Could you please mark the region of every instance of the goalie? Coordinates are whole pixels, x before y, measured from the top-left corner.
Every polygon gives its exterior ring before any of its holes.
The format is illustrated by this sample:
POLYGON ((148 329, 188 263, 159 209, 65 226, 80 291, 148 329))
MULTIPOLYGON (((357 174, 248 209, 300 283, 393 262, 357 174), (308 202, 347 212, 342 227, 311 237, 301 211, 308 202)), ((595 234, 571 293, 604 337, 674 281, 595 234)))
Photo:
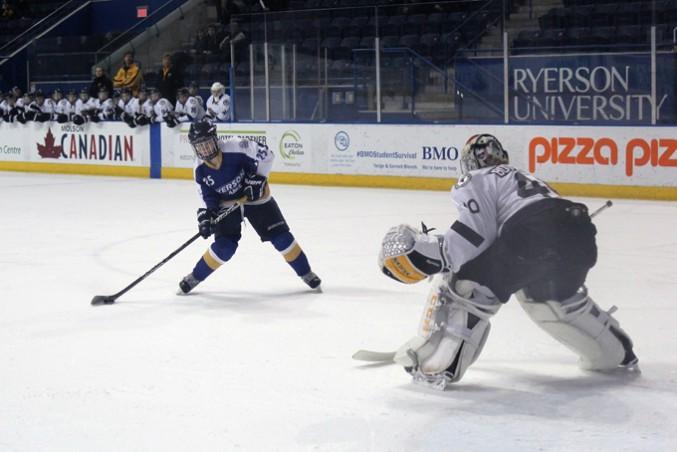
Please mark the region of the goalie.
POLYGON ((390 228, 383 241, 378 263, 386 275, 400 282, 410 284, 435 276, 417 336, 406 343, 395 354, 394 360, 412 374, 415 380, 440 389, 461 379, 468 368, 479 356, 490 332, 490 319, 513 293, 527 314, 537 325, 580 357, 579 365, 585 370, 606 371, 617 369, 638 370, 632 342, 612 314, 615 308, 605 312, 590 297, 584 285, 588 271, 595 265, 597 257, 596 231, 585 205, 563 199, 545 183, 526 173, 509 165, 508 155, 494 135, 482 134, 469 138, 461 153, 462 176, 452 191, 452 199, 458 209, 458 218, 443 235, 430 235, 424 226, 422 232, 405 225, 390 228))

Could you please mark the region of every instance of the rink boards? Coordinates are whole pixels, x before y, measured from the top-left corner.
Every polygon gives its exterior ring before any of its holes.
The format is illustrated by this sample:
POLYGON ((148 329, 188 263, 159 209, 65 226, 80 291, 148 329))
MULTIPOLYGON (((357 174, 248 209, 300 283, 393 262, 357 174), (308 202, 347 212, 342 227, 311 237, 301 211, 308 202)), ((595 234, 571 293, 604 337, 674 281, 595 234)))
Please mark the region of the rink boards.
MULTIPOLYGON (((271 181, 280 183, 446 190, 452 186, 460 173, 460 151, 468 137, 478 133, 495 134, 509 152, 512 164, 528 170, 568 195, 617 197, 652 199, 677 199, 677 127, 582 127, 558 126, 312 124, 266 123, 234 123, 218 125, 220 140, 234 136, 264 143, 277 154, 271 181)), ((184 124, 172 129, 162 125, 131 129, 124 124, 108 122, 81 126, 52 123, 0 124, 0 170, 93 174, 164 178, 192 178, 194 157, 187 139, 188 125, 184 124)))

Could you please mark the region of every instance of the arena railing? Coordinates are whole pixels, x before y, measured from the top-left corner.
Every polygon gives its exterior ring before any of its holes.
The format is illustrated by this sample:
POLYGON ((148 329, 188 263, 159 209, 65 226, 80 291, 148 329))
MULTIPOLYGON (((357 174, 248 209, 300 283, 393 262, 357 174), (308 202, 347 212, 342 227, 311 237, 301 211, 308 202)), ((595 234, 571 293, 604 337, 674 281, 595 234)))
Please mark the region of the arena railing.
POLYGON ((94 60, 108 67, 111 65, 110 56, 116 50, 123 46, 130 45, 133 39, 142 33, 155 31, 156 35, 160 33, 156 23, 171 12, 176 11, 183 15, 181 7, 188 0, 169 0, 164 3, 155 9, 145 18, 126 30, 94 52, 94 60))

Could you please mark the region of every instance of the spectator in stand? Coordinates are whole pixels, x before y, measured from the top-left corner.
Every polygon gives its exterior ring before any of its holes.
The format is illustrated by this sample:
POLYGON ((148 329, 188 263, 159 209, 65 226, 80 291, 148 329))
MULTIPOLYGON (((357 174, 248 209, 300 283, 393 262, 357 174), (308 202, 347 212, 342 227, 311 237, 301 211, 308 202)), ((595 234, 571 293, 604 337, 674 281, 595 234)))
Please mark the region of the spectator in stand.
POLYGON ((195 52, 200 54, 205 53, 208 49, 208 43, 207 34, 202 30, 204 29, 199 29, 194 39, 192 47, 195 52))
POLYGON ((206 53, 218 53, 220 44, 223 39, 223 34, 218 32, 217 31, 217 27, 214 25, 210 25, 207 30, 206 43, 206 53))
POLYGON ((231 21, 230 26, 230 30, 225 36, 219 45, 222 50, 224 46, 229 46, 231 42, 235 45, 241 42, 246 41, 246 37, 244 33, 241 29, 239 23, 235 21, 231 21))
POLYGON ((91 83, 88 91, 91 98, 97 98, 99 93, 103 87, 109 92, 113 92, 113 83, 110 79, 105 72, 102 67, 95 67, 95 76, 91 83))
POLYGON ((135 96, 138 95, 139 88, 143 82, 143 77, 139 65, 134 60, 134 56, 133 52, 128 52, 124 55, 123 64, 116 74, 113 80, 114 88, 118 89, 129 88, 135 96))
POLYGON ((177 92, 183 85, 183 83, 181 71, 174 67, 171 54, 167 53, 162 56, 162 67, 159 72, 159 83, 158 87, 161 97, 167 99, 173 106, 176 102, 176 96, 177 92))
POLYGON ((7 20, 9 20, 14 19, 16 15, 16 11, 14 6, 7 0, 2 0, 2 4, 0 6, 0 18, 7 20))

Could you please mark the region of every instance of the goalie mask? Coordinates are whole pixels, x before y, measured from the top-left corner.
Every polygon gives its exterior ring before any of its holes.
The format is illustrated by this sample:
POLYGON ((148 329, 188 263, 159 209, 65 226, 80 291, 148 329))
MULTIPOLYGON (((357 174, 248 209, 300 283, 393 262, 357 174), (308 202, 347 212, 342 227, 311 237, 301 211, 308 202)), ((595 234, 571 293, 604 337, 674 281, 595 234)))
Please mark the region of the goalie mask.
POLYGON ((419 282, 434 274, 447 270, 447 264, 442 251, 443 237, 427 234, 407 225, 400 225, 390 229, 386 234, 382 242, 382 247, 378 260, 379 266, 385 275, 399 282, 410 284, 419 282))
POLYGON ((463 175, 470 171, 492 166, 509 163, 508 153, 503 148, 497 138, 489 134, 479 134, 471 137, 466 143, 461 152, 460 164, 463 175))
POLYGON ((219 154, 218 139, 215 125, 207 121, 198 121, 191 124, 188 135, 189 142, 190 142, 197 157, 204 161, 213 159, 219 154))

